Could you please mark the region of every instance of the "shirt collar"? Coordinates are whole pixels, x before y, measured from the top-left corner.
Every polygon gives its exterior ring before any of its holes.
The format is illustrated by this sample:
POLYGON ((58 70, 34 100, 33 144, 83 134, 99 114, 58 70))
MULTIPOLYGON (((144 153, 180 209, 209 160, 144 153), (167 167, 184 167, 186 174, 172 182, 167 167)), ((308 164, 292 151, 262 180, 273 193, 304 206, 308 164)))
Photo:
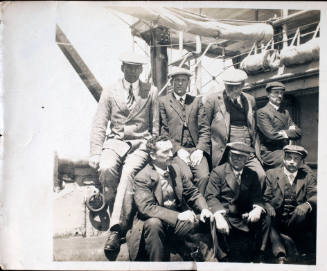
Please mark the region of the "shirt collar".
POLYGON ((278 111, 279 110, 279 106, 276 105, 270 102, 269 103, 270 105, 278 111))
POLYGON ((183 100, 185 103, 186 93, 182 96, 179 95, 174 92, 173 93, 173 94, 178 101, 180 101, 180 98, 183 98, 183 100))
POLYGON ((242 175, 243 169, 239 171, 236 171, 233 167, 232 169, 233 171, 235 176, 238 174, 242 175))
POLYGON ((287 176, 290 181, 290 177, 291 175, 294 176, 293 180, 292 180, 293 182, 296 176, 297 176, 298 170, 296 172, 292 173, 287 170, 285 166, 284 168, 284 172, 287 176))
POLYGON ((161 168, 155 165, 153 165, 156 171, 160 176, 164 176, 164 173, 167 172, 168 172, 168 166, 166 170, 164 170, 161 168))
POLYGON ((132 85, 133 90, 138 89, 139 87, 139 79, 135 82, 131 84, 131 83, 126 81, 125 77, 124 79, 123 77, 123 85, 125 89, 129 90, 130 86, 131 85, 132 85))

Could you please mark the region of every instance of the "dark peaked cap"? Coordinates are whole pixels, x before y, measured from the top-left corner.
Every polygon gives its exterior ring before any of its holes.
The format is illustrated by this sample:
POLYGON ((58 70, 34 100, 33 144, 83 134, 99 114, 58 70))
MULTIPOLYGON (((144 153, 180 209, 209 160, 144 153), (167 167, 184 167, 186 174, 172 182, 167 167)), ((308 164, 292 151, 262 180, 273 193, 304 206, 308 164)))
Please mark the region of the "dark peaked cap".
POLYGON ((297 145, 288 145, 284 146, 283 150, 285 151, 283 152, 296 153, 301 155, 303 159, 307 156, 308 152, 307 151, 304 147, 297 145))

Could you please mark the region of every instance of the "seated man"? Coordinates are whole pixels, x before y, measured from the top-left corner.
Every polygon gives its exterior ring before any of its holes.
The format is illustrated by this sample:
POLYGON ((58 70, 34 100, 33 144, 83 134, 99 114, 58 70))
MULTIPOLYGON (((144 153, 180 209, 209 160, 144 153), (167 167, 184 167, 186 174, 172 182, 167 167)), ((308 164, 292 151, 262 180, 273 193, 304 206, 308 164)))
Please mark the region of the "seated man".
POLYGON ((263 163, 266 168, 274 168, 282 165, 284 156, 283 147, 288 144, 290 140, 298 140, 301 136, 301 129, 297 127, 292 120, 288 111, 282 105, 283 97, 285 90, 285 86, 279 82, 267 83, 266 89, 269 102, 262 108, 257 111, 257 116, 256 116, 261 145, 260 148, 260 153, 263 163))
POLYGON ((186 93, 190 80, 191 72, 183 68, 175 68, 170 74, 173 84, 173 92, 163 97, 159 97, 160 119, 160 133, 171 138, 173 145, 173 150, 180 159, 175 160, 187 172, 189 167, 194 177, 193 183, 199 188, 202 195, 204 194, 208 179, 209 173, 209 168, 207 160, 204 154, 210 155, 210 129, 203 105, 201 101, 201 97, 195 97, 186 93))
MULTIPOLYGON (((173 153, 173 146, 169 139, 164 136, 148 139, 147 148, 151 158, 151 162, 135 176, 135 192, 134 197, 138 210, 138 214, 135 220, 130 234, 127 239, 130 257, 131 260, 168 261, 170 255, 167 244, 172 240, 175 247, 181 248, 185 242, 193 244, 194 241, 193 234, 199 231, 206 219, 212 217, 204 198, 193 184, 190 179, 186 178, 184 174, 178 166, 171 164, 173 153), (193 211, 186 207, 186 203, 195 211, 200 213, 199 220, 193 211)), ((192 257, 196 255, 199 247, 196 244, 193 246, 189 244, 187 254, 192 257)))
POLYGON ((315 248, 315 240, 316 218, 315 218, 317 198, 317 184, 316 179, 312 171, 307 167, 302 167, 303 161, 307 154, 307 152, 303 147, 295 145, 287 145, 283 148, 284 152, 283 166, 273 169, 267 171, 267 187, 263 198, 267 201, 266 206, 268 215, 273 216, 270 237, 272 245, 273 254, 277 257, 279 263, 284 263, 287 261, 285 247, 280 237, 280 233, 286 233, 294 240, 297 247, 301 253, 313 252, 315 248))
POLYGON ((259 261, 262 261, 269 233, 270 225, 270 217, 265 214, 260 186, 257 174, 245 165, 254 149, 242 142, 227 143, 228 158, 227 162, 215 168, 210 175, 206 191, 206 197, 208 205, 214 215, 217 231, 218 229, 216 248, 218 252, 217 258, 221 261, 231 261, 246 262, 253 261, 257 255, 259 261))

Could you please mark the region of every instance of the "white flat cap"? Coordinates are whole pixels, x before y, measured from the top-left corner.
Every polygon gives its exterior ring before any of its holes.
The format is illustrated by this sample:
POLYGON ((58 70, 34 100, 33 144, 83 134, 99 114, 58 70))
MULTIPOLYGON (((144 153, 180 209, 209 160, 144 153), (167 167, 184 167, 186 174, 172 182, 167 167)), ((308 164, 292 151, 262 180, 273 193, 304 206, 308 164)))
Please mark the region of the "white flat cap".
POLYGON ((121 55, 119 58, 122 62, 129 64, 133 64, 138 65, 147 64, 147 62, 148 62, 146 58, 133 52, 126 52, 122 54, 121 55))
POLYGON ((168 77, 172 77, 178 75, 186 75, 190 77, 192 76, 192 73, 187 69, 179 67, 173 67, 171 71, 168 76, 168 77))
POLYGON ((241 84, 248 78, 247 74, 243 70, 237 69, 229 69, 227 70, 221 74, 221 78, 222 78, 225 84, 233 85, 237 85, 241 84))

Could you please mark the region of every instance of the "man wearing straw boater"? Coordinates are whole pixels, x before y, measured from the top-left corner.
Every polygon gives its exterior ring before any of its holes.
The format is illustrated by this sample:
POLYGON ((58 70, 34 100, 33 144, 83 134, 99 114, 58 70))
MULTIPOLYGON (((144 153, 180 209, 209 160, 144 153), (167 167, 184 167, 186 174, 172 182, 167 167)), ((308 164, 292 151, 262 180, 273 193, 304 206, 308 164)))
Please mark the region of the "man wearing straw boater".
POLYGON ((109 259, 115 259, 120 249, 120 241, 132 223, 131 219, 133 216, 133 179, 136 173, 144 167, 148 157, 146 150, 146 141, 153 135, 158 135, 159 125, 158 94, 156 88, 150 84, 140 81, 139 77, 143 70, 142 65, 147 62, 144 58, 133 53, 125 53, 120 59, 122 63, 121 67, 124 77, 111 86, 103 90, 94 119, 91 134, 91 155, 89 161, 90 166, 97 169, 100 174, 99 179, 103 186, 105 199, 108 204, 111 212, 110 221, 109 236, 104 248, 106 254, 109 259), (106 134, 108 123, 110 123, 110 132, 106 134))
POLYGON ((255 113, 255 101, 254 97, 241 91, 247 78, 247 74, 243 71, 238 69, 228 69, 221 74, 226 88, 220 92, 214 92, 208 95, 205 104, 205 108, 211 130, 211 150, 212 166, 214 168, 226 161, 226 155, 224 155, 227 143, 236 142, 242 142, 252 147, 254 151, 250 156, 247 162, 246 166, 255 171, 258 175, 261 185, 264 185, 265 173, 259 160, 260 156, 259 143, 258 137, 256 132, 255 113))
POLYGON ((159 99, 160 117, 160 133, 169 137, 173 143, 174 153, 177 157, 176 160, 185 171, 189 171, 188 166, 194 177, 193 181, 203 195, 206 187, 209 171, 206 155, 210 155, 210 129, 203 105, 200 97, 195 97, 186 93, 190 82, 191 72, 187 69, 179 67, 175 67, 168 76, 172 79, 173 91, 165 96, 159 99))

